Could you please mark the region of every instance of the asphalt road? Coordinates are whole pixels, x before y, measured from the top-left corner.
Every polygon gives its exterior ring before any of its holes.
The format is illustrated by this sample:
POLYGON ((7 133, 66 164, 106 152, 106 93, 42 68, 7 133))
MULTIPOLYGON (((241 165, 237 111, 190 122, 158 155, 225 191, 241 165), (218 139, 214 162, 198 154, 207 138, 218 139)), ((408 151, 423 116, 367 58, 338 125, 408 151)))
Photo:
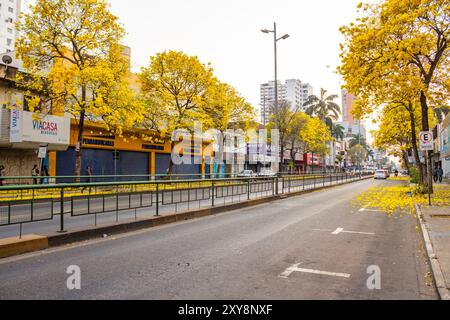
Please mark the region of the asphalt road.
MULTIPOLYGON (((129 199, 127 195, 121 195, 117 202, 119 208, 134 208, 130 210, 115 211, 116 201, 115 196, 106 196, 104 206, 110 212, 101 212, 103 207, 103 198, 91 199, 89 205, 91 212, 100 212, 102 213, 85 215, 88 211, 88 202, 85 198, 74 201, 73 210, 75 214, 71 216, 70 211, 72 206, 70 201, 65 201, 64 208, 66 213, 64 217, 64 225, 66 230, 88 227, 138 218, 147 218, 156 215, 156 195, 153 193, 153 206, 134 209, 140 200, 135 194, 129 199)), ((54 216, 51 220, 52 205, 50 201, 39 202, 34 204, 33 216, 35 220, 44 220, 22 224, 22 234, 48 234, 60 230, 60 204, 58 200, 53 203, 54 216)), ((184 202, 173 204, 170 190, 165 195, 160 194, 160 203, 159 214, 162 215, 170 213, 210 207, 213 201, 208 197, 202 198, 207 200, 184 202)), ((231 196, 233 187, 223 187, 216 190, 215 206, 218 206, 247 200, 247 192, 238 195, 238 189, 233 192, 237 195, 231 196)), ((336 181, 334 176, 333 180, 312 179, 293 181, 290 188, 286 185, 285 192, 291 192, 311 189, 315 186, 320 186, 341 183, 342 180, 336 181)), ((29 203, 10 206, 11 214, 10 221, 14 222, 27 221, 31 220, 31 207, 29 203)), ((0 226, 0 238, 14 237, 19 235, 21 228, 19 224, 14 224, 9 226, 0 226)), ((258 186, 252 184, 250 198, 255 199, 272 195, 272 190, 264 189, 264 182, 258 186)), ((0 206, 0 225, 8 223, 8 205, 0 206)), ((175 203, 179 198, 188 199, 187 191, 174 191, 175 203)), ((149 194, 143 196, 143 202, 147 205, 152 201, 149 194)), ((280 181, 278 190, 282 190, 282 185, 280 181)), ((199 192, 198 198, 205 196, 199 192)))
POLYGON ((436 299, 434 288, 426 285, 428 268, 414 218, 410 216, 391 218, 382 212, 372 211, 360 211, 351 201, 356 195, 373 185, 392 182, 366 180, 330 189, 214 216, 122 235, 112 239, 108 238, 16 257, 0 260, 0 299, 233 299, 436 299), (81 273, 81 290, 68 290, 66 269, 72 265, 80 266, 81 273), (367 285, 369 266, 376 266, 380 269, 381 290, 369 290, 367 285))

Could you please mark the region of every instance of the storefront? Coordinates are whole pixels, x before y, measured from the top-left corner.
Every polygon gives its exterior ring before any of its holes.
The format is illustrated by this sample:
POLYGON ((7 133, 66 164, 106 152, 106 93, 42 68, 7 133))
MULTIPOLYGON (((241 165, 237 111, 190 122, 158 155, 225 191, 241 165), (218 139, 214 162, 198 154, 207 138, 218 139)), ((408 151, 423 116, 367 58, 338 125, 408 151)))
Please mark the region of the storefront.
MULTIPOLYGON (((65 150, 69 147, 70 133, 70 118, 64 117, 38 114, 18 109, 11 110, 3 107, 0 111, 0 164, 5 167, 6 176, 30 176, 33 165, 46 166, 50 173, 53 169, 50 162, 51 154, 55 151, 65 150), (38 148, 46 146, 48 153, 44 159, 38 159, 38 148)), ((14 183, 14 181, 9 182, 14 183)))
POLYGON ((443 123, 441 127, 439 146, 440 144, 440 161, 442 168, 444 172, 444 177, 449 178, 450 178, 450 116, 447 116, 443 123))
MULTIPOLYGON (((112 134, 106 131, 102 125, 97 123, 88 123, 85 125, 81 153, 81 175, 87 175, 86 167, 91 166, 93 175, 104 176, 123 175, 124 177, 114 179, 133 181, 162 178, 167 175, 171 159, 171 143, 148 131, 136 129, 132 131, 126 131, 121 135, 112 134)), ((76 150, 78 127, 73 120, 70 135, 70 146, 67 151, 57 152, 55 159, 57 176, 75 176, 76 150)), ((199 178, 204 172, 204 166, 198 163, 201 158, 202 152, 200 147, 199 150, 182 150, 186 155, 191 157, 191 161, 178 165, 174 164, 172 168, 172 175, 182 178, 199 178), (198 157, 195 163, 193 156, 198 157)), ((63 181, 68 182, 73 179, 68 178, 63 181)), ((105 181, 109 179, 104 178, 98 180, 105 181)))

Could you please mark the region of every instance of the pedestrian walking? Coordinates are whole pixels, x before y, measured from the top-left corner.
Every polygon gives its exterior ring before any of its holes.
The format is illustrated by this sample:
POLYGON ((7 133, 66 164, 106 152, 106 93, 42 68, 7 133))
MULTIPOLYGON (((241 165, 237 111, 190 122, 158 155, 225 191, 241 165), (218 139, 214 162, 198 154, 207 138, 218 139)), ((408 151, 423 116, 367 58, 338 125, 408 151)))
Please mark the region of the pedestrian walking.
MULTIPOLYGON (((93 170, 91 166, 89 164, 87 167, 86 165, 85 173, 86 179, 86 183, 89 184, 92 182, 92 178, 93 170)), ((86 188, 87 187, 85 187, 83 187, 82 190, 83 193, 86 188)), ((89 186, 89 190, 90 192, 90 188, 89 186)))
POLYGON ((438 180, 438 169, 436 166, 433 171, 433 179, 436 184, 438 180))
POLYGON ((92 177, 93 171, 92 167, 88 165, 86 168, 86 174, 87 178, 86 181, 87 183, 91 183, 92 181, 92 177))
POLYGON ((442 183, 443 181, 443 177, 444 173, 442 168, 440 166, 437 171, 437 175, 438 177, 439 183, 442 183))
POLYGON ((4 179, 5 181, 4 177, 6 176, 5 171, 6 171, 4 166, 2 165, 0 165, 0 186, 4 186, 4 179))
POLYGON ((50 176, 48 171, 48 167, 46 166, 44 166, 42 172, 41 176, 45 178, 42 178, 41 180, 41 184, 47 184, 49 183, 49 179, 48 177, 50 176))
POLYGON ((31 169, 31 175, 33 178, 33 184, 38 184, 38 178, 37 178, 39 175, 39 170, 37 165, 35 164, 33 167, 32 171, 31 169))

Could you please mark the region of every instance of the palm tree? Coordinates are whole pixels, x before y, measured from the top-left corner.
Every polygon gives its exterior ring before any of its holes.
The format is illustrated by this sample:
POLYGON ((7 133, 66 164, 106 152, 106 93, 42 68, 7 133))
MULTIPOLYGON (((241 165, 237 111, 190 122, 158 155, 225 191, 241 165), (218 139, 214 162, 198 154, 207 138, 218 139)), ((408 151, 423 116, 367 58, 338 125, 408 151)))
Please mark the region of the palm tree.
MULTIPOLYGON (((337 121, 341 112, 340 107, 333 101, 339 97, 336 95, 327 95, 327 90, 321 88, 320 93, 320 97, 313 95, 309 96, 307 101, 303 105, 306 109, 306 113, 311 116, 316 116, 328 126, 330 130, 330 133, 333 133, 333 121, 337 121)), ((325 157, 322 155, 323 163, 324 161, 323 168, 325 172, 326 170, 325 157)), ((333 149, 334 151, 334 144, 333 149)))
POLYGON ((333 101, 339 97, 336 95, 327 95, 327 90, 321 88, 320 97, 313 95, 309 96, 307 101, 303 105, 306 109, 306 113, 311 116, 317 116, 325 123, 330 127, 330 131, 332 131, 332 125, 333 121, 337 121, 341 112, 340 107, 333 101))
POLYGON ((360 133, 356 134, 354 134, 349 142, 349 147, 351 148, 355 146, 355 145, 359 145, 363 146, 366 150, 369 149, 366 140, 362 134, 360 133))
POLYGON ((345 135, 345 129, 343 125, 337 124, 338 125, 333 124, 332 127, 332 135, 337 141, 341 141, 344 139, 345 135))
POLYGON ((367 141, 361 133, 360 133, 353 135, 353 136, 349 143, 349 147, 352 148, 359 145, 360 146, 367 152, 367 158, 366 160, 374 156, 374 152, 373 151, 367 142, 367 141))

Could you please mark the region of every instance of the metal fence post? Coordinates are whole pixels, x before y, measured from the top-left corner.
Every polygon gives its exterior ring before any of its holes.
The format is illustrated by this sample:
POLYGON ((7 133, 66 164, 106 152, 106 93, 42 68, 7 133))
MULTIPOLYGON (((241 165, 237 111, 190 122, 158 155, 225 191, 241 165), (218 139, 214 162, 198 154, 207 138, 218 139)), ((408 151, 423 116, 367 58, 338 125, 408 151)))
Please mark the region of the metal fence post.
POLYGON ((156 183, 156 216, 159 216, 159 183, 156 183))
POLYGON ((275 194, 278 195, 279 195, 279 179, 278 175, 275 179, 275 194))
POLYGON ((247 199, 250 200, 250 179, 248 179, 247 182, 247 199))
POLYGON ((61 233, 65 232, 64 227, 64 190, 65 189, 61 188, 60 195, 60 228, 59 232, 61 233))
POLYGON ((214 181, 212 181, 211 184, 212 191, 211 189, 212 195, 211 193, 212 199, 212 204, 213 208, 215 206, 215 202, 214 195, 215 194, 214 181))

